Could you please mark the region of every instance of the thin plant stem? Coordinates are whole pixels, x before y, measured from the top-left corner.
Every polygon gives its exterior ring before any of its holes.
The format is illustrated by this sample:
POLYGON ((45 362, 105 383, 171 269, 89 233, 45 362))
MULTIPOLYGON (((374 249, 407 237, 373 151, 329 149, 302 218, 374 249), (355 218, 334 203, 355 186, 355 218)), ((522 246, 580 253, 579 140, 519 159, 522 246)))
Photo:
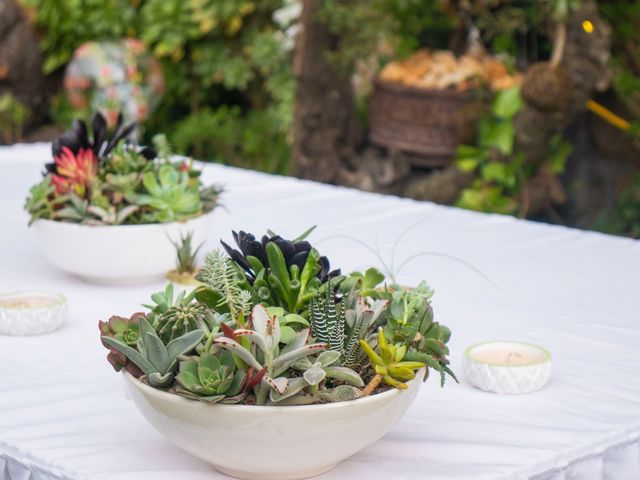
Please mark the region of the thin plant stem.
POLYGON ((382 379, 382 375, 378 374, 377 374, 372 377, 372 378, 363 390, 362 389, 361 395, 362 397, 370 395, 377 388, 380 383, 382 379))

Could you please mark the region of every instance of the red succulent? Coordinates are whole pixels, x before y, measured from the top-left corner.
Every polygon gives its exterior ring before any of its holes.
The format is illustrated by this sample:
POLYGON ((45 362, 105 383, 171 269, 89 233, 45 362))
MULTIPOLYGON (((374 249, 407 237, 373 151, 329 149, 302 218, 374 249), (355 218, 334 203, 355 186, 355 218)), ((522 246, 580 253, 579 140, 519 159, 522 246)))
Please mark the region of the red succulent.
POLYGON ((98 168, 98 161, 94 153, 91 149, 80 148, 76 154, 64 145, 60 154, 55 157, 55 161, 56 173, 52 175, 52 182, 58 193, 68 193, 72 191, 82 197, 86 194, 87 188, 95 181, 98 168))

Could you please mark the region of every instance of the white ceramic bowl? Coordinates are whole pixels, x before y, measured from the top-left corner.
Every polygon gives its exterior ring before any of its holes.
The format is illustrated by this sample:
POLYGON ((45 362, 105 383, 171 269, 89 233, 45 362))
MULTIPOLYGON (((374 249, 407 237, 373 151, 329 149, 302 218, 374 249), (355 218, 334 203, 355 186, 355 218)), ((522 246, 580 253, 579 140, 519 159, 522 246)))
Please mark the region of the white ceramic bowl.
POLYGON ((65 297, 59 294, 44 292, 34 292, 29 291, 23 292, 7 293, 0 295, 0 334, 7 335, 36 335, 51 332, 61 327, 68 315, 68 305, 65 297))
POLYGON ((307 406, 257 406, 209 404, 191 400, 150 387, 125 373, 126 382, 131 398, 150 424, 180 448, 209 463, 220 472, 242 479, 265 480, 282 480, 308 478, 326 472, 345 459, 375 442, 391 429, 407 410, 415 398, 422 383, 421 379, 424 372, 420 370, 416 380, 411 381, 407 390, 392 389, 382 393, 351 401, 307 406))
POLYGON ((542 347, 523 342, 505 341, 492 341, 473 345, 465 350, 463 360, 463 367, 467 381, 473 386, 485 391, 501 394, 519 394, 530 393, 541 389, 550 382, 552 370, 552 361, 550 352, 542 347), (512 364, 491 358, 491 354, 496 351, 507 352, 513 352, 527 357, 529 360, 521 364, 512 364))
POLYGON ((177 241, 181 235, 193 230, 193 244, 197 245, 204 241, 209 233, 213 211, 202 216, 183 222, 159 224, 104 226, 93 226, 47 220, 38 220, 33 224, 40 247, 47 260, 60 269, 79 276, 94 283, 111 284, 127 284, 142 283, 162 279, 167 272, 175 267, 176 253, 171 240, 177 241))

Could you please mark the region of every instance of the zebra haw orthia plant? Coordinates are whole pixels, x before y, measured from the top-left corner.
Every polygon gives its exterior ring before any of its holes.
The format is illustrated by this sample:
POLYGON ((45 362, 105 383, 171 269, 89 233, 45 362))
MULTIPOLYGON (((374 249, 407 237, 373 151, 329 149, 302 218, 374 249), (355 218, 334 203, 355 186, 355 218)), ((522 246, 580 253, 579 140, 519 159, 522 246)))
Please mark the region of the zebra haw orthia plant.
POLYGON ((384 275, 374 268, 346 275, 330 268, 330 261, 305 239, 312 229, 291 241, 271 232, 260 239, 247 232, 232 232, 237 248, 222 242, 223 249, 208 253, 198 274, 199 286, 191 293, 174 295, 173 286, 153 295, 147 313, 138 313, 129 319, 114 317, 108 322, 100 322, 101 341, 109 350, 108 360, 116 370, 125 368, 135 377, 153 387, 190 399, 211 403, 292 406, 353 400, 392 388, 403 389, 420 371, 426 381, 429 370, 436 370, 443 384, 446 374, 455 377, 448 364, 450 330, 434 320, 431 302, 433 292, 424 281, 414 289, 386 283, 384 275))

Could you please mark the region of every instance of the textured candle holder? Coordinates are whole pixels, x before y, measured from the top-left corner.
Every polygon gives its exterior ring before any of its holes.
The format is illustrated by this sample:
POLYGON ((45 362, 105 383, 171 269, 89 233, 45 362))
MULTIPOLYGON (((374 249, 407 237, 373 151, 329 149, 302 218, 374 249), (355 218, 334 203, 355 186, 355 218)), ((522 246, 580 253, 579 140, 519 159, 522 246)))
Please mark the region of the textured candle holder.
POLYGON ((0 294, 0 334, 7 335, 35 335, 50 332, 59 328, 65 322, 68 312, 67 300, 63 295, 45 292, 37 292, 29 291, 0 294))
POLYGON ((541 389, 550 381, 552 368, 551 353, 542 347, 526 343, 510 341, 496 341, 477 344, 466 349, 464 353, 463 366, 467 381, 473 386, 485 391, 502 394, 520 394, 533 392, 541 389))

